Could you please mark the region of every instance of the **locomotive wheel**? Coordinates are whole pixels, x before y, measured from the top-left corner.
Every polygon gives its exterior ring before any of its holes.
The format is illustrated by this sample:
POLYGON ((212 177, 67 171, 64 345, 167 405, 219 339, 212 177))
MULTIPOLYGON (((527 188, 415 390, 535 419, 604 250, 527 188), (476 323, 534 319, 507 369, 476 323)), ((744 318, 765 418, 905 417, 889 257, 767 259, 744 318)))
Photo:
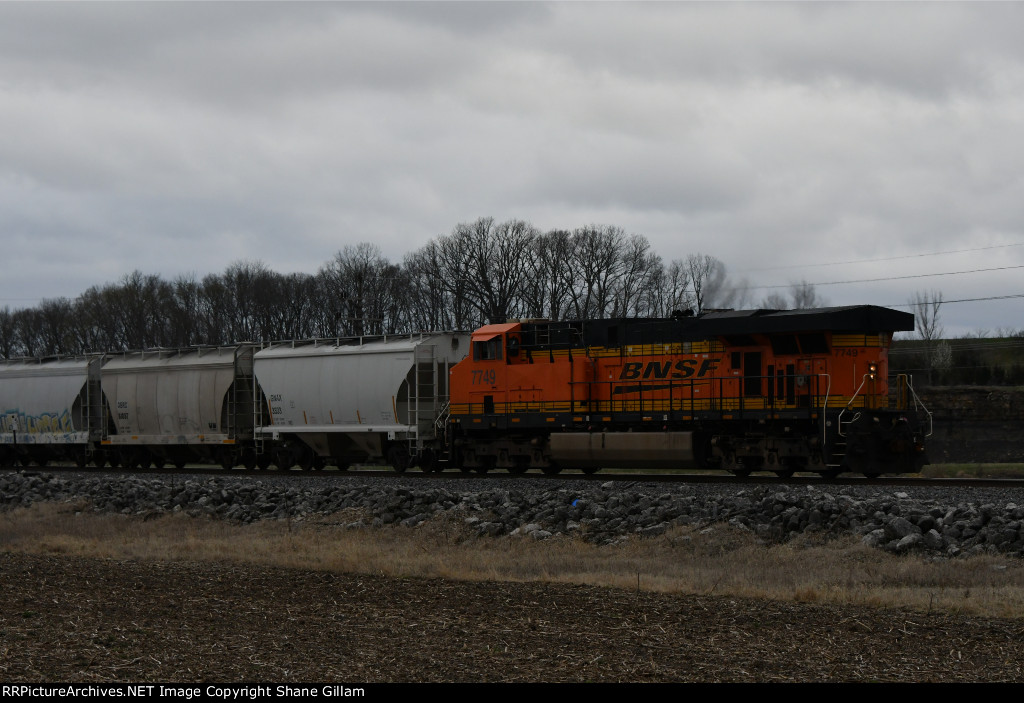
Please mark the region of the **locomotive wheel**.
POLYGON ((256 464, 260 469, 265 470, 269 468, 272 464, 272 458, 269 453, 265 452, 256 456, 256 464))
POLYGON ((475 469, 476 473, 481 474, 485 474, 490 470, 496 467, 497 461, 497 457, 492 455, 487 455, 479 457, 480 463, 475 469))
POLYGON ((792 477, 795 472, 791 469, 781 469, 779 470, 775 470, 774 472, 777 477, 781 479, 787 479, 792 477))
POLYGON ((89 461, 88 456, 83 452, 82 452, 75 455, 75 463, 78 468, 85 468, 89 461))

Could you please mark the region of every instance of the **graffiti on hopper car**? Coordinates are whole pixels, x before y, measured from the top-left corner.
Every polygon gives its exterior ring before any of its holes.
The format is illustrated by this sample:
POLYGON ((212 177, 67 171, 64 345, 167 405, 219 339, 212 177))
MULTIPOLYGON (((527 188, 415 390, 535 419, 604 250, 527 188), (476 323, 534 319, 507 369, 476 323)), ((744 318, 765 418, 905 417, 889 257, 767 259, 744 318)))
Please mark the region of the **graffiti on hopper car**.
POLYGON ((51 413, 42 413, 38 415, 28 415, 18 410, 8 410, 0 414, 0 432, 7 433, 16 432, 20 434, 55 434, 70 433, 75 431, 70 412, 65 409, 61 414, 51 413))

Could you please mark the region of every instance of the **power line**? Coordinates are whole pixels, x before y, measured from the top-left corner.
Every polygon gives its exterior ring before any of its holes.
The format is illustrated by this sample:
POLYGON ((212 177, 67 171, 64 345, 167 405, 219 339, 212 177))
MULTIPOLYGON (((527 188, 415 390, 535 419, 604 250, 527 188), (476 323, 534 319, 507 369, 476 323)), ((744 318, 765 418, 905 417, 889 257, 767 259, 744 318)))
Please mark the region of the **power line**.
MULTIPOLYGON (((865 279, 858 279, 842 281, 818 282, 797 285, 820 286, 841 285, 845 284, 899 280, 952 275, 959 275, 971 273, 1000 271, 1024 268, 1024 265, 1011 266, 977 269, 961 271, 896 276, 865 279)), ((746 286, 746 290, 793 288, 792 284, 784 285, 756 286, 746 286)))
MULTIPOLYGON (((939 304, 973 302, 997 300, 1020 298, 1024 298, 1024 294, 1008 294, 1010 295, 992 296, 965 299, 945 300, 939 301, 939 304)), ((900 303, 896 304, 889 304, 885 307, 915 307, 915 304, 911 303, 900 303)))
POLYGON ((739 270, 735 273, 742 273, 803 268, 812 268, 842 265, 891 261, 914 258, 918 258, 951 254, 955 254, 1024 246, 1024 242, 1012 244, 998 245, 965 249, 923 253, 870 259, 850 260, 846 261, 814 264, 797 264, 739 270))

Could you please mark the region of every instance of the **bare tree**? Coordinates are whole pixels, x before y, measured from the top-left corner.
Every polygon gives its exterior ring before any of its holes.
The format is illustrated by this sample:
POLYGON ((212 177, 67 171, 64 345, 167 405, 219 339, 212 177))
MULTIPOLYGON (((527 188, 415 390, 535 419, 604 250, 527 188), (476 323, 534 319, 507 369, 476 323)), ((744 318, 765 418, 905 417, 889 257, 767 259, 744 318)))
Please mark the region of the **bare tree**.
POLYGON ((279 287, 281 304, 277 309, 279 317, 276 323, 279 339, 297 339, 324 336, 316 331, 317 309, 321 307, 321 289, 315 276, 304 273, 293 273, 280 277, 279 287))
POLYGON ((522 290, 524 310, 526 316, 533 318, 561 319, 566 305, 571 285, 565 273, 565 266, 569 258, 571 233, 565 230, 553 230, 536 237, 529 252, 530 259, 522 290))
POLYGON ((403 269, 410 303, 407 307, 407 314, 411 329, 426 330, 439 330, 462 329, 463 320, 461 314, 465 302, 455 305, 453 289, 465 284, 461 281, 455 285, 444 279, 445 272, 441 244, 432 240, 422 248, 406 256, 403 263, 403 269))
POLYGON ((199 303, 200 293, 200 284, 193 275, 180 275, 170 284, 171 294, 171 299, 165 302, 168 318, 168 344, 178 347, 198 344, 202 341, 199 336, 198 321, 200 313, 199 303))
POLYGON ((570 299, 573 317, 580 319, 605 317, 609 314, 614 303, 614 291, 623 271, 622 253, 626 237, 625 232, 619 227, 591 225, 573 231, 570 242, 570 254, 564 269, 570 286, 570 299))
POLYGON ((76 315, 70 300, 63 297, 43 300, 38 309, 40 325, 39 329, 43 352, 47 354, 64 355, 80 353, 75 326, 76 315))
POLYGON ((222 275, 210 274, 203 278, 200 288, 198 305, 200 313, 199 322, 200 338, 207 344, 231 343, 231 326, 228 320, 234 308, 234 303, 222 275))
POLYGON ((770 294, 762 301, 761 306, 762 308, 770 310, 787 310, 790 306, 790 300, 782 293, 777 291, 770 294))
POLYGON ((22 308, 13 313, 13 319, 20 355, 32 357, 40 356, 50 353, 46 350, 43 340, 41 314, 37 308, 22 308))
POLYGON ((0 309, 0 355, 4 358, 11 358, 15 351, 17 343, 17 339, 15 321, 15 317, 8 306, 0 309))
MULTIPOLYGON (((494 323, 502 322, 517 314, 522 305, 522 292, 531 258, 530 254, 533 242, 540 233, 527 222, 515 219, 495 225, 493 218, 481 218, 472 223, 458 225, 451 235, 441 238, 438 255, 443 281, 449 292, 451 301, 457 305, 461 298, 477 311, 479 319, 494 323)), ((464 310, 456 309, 456 324, 463 322, 464 310)))
POLYGON ((621 274, 616 282, 613 293, 614 301, 611 313, 612 317, 639 316, 649 316, 655 314, 657 299, 654 289, 663 267, 661 257, 651 251, 649 241, 641 235, 632 235, 625 241, 621 254, 621 274))
POLYGON ((799 283, 791 283, 789 289, 789 296, 779 292, 774 292, 765 298, 761 306, 767 309, 808 309, 827 306, 827 301, 818 295, 814 285, 802 279, 799 283))
POLYGON ((929 385, 932 381, 935 362, 935 355, 936 343, 943 337, 944 329, 940 322, 940 310, 943 300, 943 296, 941 292, 935 290, 928 292, 917 291, 909 302, 911 309, 915 315, 915 326, 918 338, 924 342, 924 351, 929 385))
POLYGON ((794 309, 809 309, 818 307, 822 307, 827 304, 825 300, 819 297, 817 293, 814 285, 802 279, 799 283, 792 283, 790 293, 793 303, 794 309))
POLYGON ((686 266, 693 293, 693 299, 698 314, 704 311, 707 303, 713 300, 724 280, 724 267, 720 261, 713 256, 697 253, 688 256, 686 260, 686 266))
POLYGON ((675 259, 671 262, 667 268, 663 266, 658 275, 655 285, 657 301, 652 314, 661 317, 668 317, 674 314, 688 312, 693 315, 695 306, 689 274, 689 269, 684 260, 675 259))
POLYGON ((321 269, 319 275, 324 283, 336 320, 336 335, 351 335, 380 334, 396 331, 397 302, 395 294, 398 287, 400 270, 384 257, 378 247, 369 243, 361 243, 354 246, 347 246, 337 253, 332 261, 321 269))

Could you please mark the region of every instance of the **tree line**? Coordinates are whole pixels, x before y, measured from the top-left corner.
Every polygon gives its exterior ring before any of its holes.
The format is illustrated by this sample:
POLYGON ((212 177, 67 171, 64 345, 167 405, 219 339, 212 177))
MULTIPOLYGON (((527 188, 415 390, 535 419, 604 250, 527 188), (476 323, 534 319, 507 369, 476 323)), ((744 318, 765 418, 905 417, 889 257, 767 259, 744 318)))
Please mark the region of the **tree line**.
MULTIPOLYGON (((600 225, 542 232, 521 219, 498 222, 490 217, 459 225, 396 262, 389 261, 373 243, 345 246, 315 273, 277 273, 259 261, 236 261, 221 274, 179 276, 171 280, 134 270, 115 283, 92 286, 75 299, 46 299, 33 308, 0 309, 0 353, 3 357, 69 355, 106 351, 280 340, 402 333, 426 330, 469 330, 484 324, 524 318, 575 319, 634 316, 669 317, 673 312, 750 305, 747 287, 730 282, 723 262, 703 252, 666 262, 652 248, 647 238, 615 226, 600 225)), ((819 302, 809 284, 796 284, 790 302, 777 293, 764 302, 775 307, 810 307, 819 302)))

